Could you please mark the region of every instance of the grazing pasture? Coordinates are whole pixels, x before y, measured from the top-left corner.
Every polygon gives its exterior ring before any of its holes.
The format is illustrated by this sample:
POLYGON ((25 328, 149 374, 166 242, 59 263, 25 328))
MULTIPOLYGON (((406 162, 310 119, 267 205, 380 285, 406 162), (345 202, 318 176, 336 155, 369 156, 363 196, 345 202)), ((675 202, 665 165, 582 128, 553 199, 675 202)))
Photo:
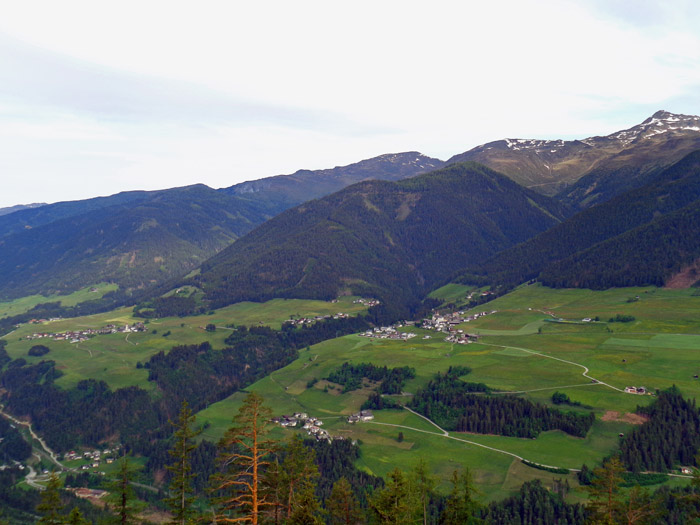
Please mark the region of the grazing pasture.
MULTIPOLYGON (((480 335, 479 342, 463 345, 444 342, 445 334, 414 328, 400 328, 418 334, 408 341, 368 338, 352 335, 326 341, 301 352, 298 360, 248 388, 262 394, 277 415, 302 411, 321 418, 331 435, 358 440, 362 453, 358 466, 378 475, 385 475, 397 465, 408 469, 423 457, 444 484, 456 466, 470 466, 486 500, 501 498, 517 490, 522 482, 539 477, 547 485, 555 478, 568 478, 575 500, 585 497, 573 474, 559 475, 525 466, 517 457, 549 466, 578 469, 584 462, 593 468, 616 449, 620 434, 632 430, 636 407, 653 402, 653 395, 625 394, 625 386, 645 386, 650 392, 677 384, 687 397, 700 396, 700 381, 692 376, 700 373, 700 299, 690 290, 667 290, 652 288, 619 289, 600 292, 585 290, 554 290, 535 285, 525 286, 473 310, 497 313, 457 326, 467 332, 480 335), (345 361, 394 367, 407 365, 416 368, 416 377, 404 385, 404 400, 438 373, 454 365, 471 367, 472 372, 463 379, 478 382, 564 410, 595 413, 596 421, 585 438, 577 438, 558 431, 544 432, 534 439, 450 432, 448 438, 430 422, 405 410, 375 411, 375 421, 348 425, 346 416, 358 410, 368 394, 367 388, 342 394, 342 389, 323 380, 345 361), (555 391, 564 392, 580 406, 553 405, 550 398, 555 391), (636 317, 631 323, 607 323, 617 313, 636 317), (404 441, 398 442, 398 431, 404 432, 404 441)), ((217 440, 228 426, 245 393, 237 393, 197 414, 200 421, 210 423, 205 437, 217 440)), ((295 430, 275 429, 278 436, 290 435, 295 430)), ((679 479, 672 482, 683 484, 688 480, 679 479)))

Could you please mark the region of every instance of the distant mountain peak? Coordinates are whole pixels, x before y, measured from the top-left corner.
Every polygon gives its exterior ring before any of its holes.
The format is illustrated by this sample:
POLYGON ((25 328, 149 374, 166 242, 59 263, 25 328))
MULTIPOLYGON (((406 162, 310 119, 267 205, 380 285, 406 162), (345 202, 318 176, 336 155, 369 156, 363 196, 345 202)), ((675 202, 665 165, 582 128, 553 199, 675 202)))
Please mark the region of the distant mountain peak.
MULTIPOLYGON (((611 173, 622 168, 628 171, 623 176, 632 179, 653 169, 669 165, 691 151, 700 148, 700 117, 673 113, 661 109, 642 122, 628 129, 615 132, 606 136, 596 136, 570 141, 560 140, 509 138, 484 144, 449 159, 448 164, 467 161, 480 162, 506 175, 522 185, 547 195, 553 195, 574 186, 587 175, 597 172, 611 173)), ((588 187, 598 192, 604 190, 589 185, 581 194, 581 200, 589 197, 588 187)), ((617 185, 618 178, 612 178, 613 186, 617 185)))
POLYGON ((284 203, 285 207, 290 207, 312 199, 321 197, 339 190, 349 185, 366 180, 385 180, 396 181, 441 168, 445 163, 438 159, 428 157, 416 151, 384 154, 344 166, 337 166, 331 169, 315 170, 299 170, 292 174, 275 176, 241 183, 219 190, 230 195, 247 195, 256 194, 258 198, 265 198, 277 203, 284 203))

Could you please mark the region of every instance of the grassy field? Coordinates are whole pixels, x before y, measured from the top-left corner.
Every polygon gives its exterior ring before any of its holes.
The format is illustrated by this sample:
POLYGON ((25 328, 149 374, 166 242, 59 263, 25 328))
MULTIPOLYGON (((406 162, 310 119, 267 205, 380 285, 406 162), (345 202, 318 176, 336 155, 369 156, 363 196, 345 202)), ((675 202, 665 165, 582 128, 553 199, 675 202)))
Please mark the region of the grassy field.
POLYGON ((114 291, 119 287, 115 284, 101 283, 96 285, 87 287, 77 291, 69 295, 56 295, 48 296, 36 295, 28 296, 10 301, 4 302, 0 302, 0 318, 22 314, 30 310, 38 304, 43 303, 60 301, 63 306, 74 306, 82 302, 98 299, 102 297, 106 292, 114 291))
MULTIPOLYGON (((447 343, 441 333, 406 327, 418 336, 407 341, 372 339, 352 335, 327 341, 301 351, 298 359, 248 388, 261 393, 277 415, 303 411, 323 419, 330 434, 358 440, 362 452, 359 467, 382 476, 398 465, 408 470, 423 457, 442 481, 442 488, 456 466, 470 466, 487 502, 513 493, 526 480, 538 478, 549 485, 555 477, 566 477, 573 487, 572 500, 585 498, 573 475, 556 475, 524 465, 518 457, 542 464, 573 469, 585 463, 592 467, 616 449, 620 434, 634 428, 625 415, 654 398, 622 393, 626 386, 645 386, 652 391, 677 384, 687 397, 700 397, 700 381, 693 376, 700 373, 700 299, 690 290, 667 290, 652 288, 621 289, 599 292, 584 290, 554 290, 528 285, 474 310, 494 313, 458 327, 479 337, 479 343, 460 345, 447 343), (407 411, 380 411, 374 421, 350 426, 344 417, 358 410, 371 391, 367 388, 346 393, 323 378, 346 361, 395 367, 409 365, 416 369, 416 377, 404 385, 407 396, 423 386, 437 373, 456 365, 472 367, 468 380, 482 382, 500 390, 518 392, 536 402, 551 403, 551 394, 559 389, 584 406, 572 410, 594 412, 597 420, 586 438, 575 438, 560 432, 547 432, 534 439, 452 433, 447 437, 427 421, 407 411), (619 313, 636 318, 630 323, 606 322, 619 313), (399 430, 405 435, 401 443, 397 438, 399 430), (600 322, 582 322, 597 317, 600 322)), ((365 307, 345 297, 337 303, 280 299, 262 303, 240 303, 199 317, 150 319, 145 333, 99 335, 79 344, 27 339, 34 332, 53 332, 136 322, 128 307, 103 314, 36 325, 24 325, 5 337, 9 356, 37 362, 40 358, 26 356, 29 349, 40 341, 51 348, 48 355, 64 373, 57 384, 68 387, 85 378, 101 378, 114 388, 135 384, 149 389, 146 370, 136 368, 136 363, 175 345, 210 341, 215 348, 222 348, 231 324, 264 324, 277 328, 292 315, 303 316, 361 312, 365 307), (204 330, 209 323, 217 325, 215 333, 204 330)), ((216 441, 229 426, 246 392, 240 392, 198 413, 199 423, 209 423, 203 437, 216 441)), ((466 287, 450 284, 434 294, 447 302, 467 293, 466 287)), ((272 434, 283 440, 295 431, 275 427, 272 434)))
POLYGON ((466 297, 470 291, 474 290, 474 288, 469 286, 454 283, 450 283, 431 292, 428 297, 441 300, 445 303, 460 303, 466 301, 466 297))
MULTIPOLYGON (((466 332, 480 334, 479 344, 455 345, 445 342, 440 334, 411 328, 418 336, 408 341, 372 340, 353 335, 321 343, 301 352, 298 360, 248 388, 262 394, 277 415, 303 411, 323 419, 329 433, 360 440, 362 455, 359 465, 367 471, 383 476, 397 465, 408 469, 423 457, 444 483, 457 465, 472 467, 485 500, 501 498, 515 491, 524 480, 539 478, 548 485, 556 475, 526 466, 509 453, 545 465, 576 469, 584 462, 592 467, 616 449, 620 433, 628 432, 634 427, 624 417, 638 406, 652 402, 653 397, 621 393, 625 386, 644 386, 652 390, 678 385, 687 397, 700 397, 700 381, 692 377, 700 372, 700 299, 689 290, 666 290, 651 288, 620 289, 601 292, 582 290, 554 290, 529 285, 480 307, 482 311, 497 312, 461 326, 466 332), (561 432, 547 432, 534 439, 450 433, 454 439, 443 437, 430 423, 406 411, 376 411, 374 422, 348 425, 343 417, 358 410, 369 391, 342 392, 322 379, 345 361, 392 366, 410 365, 416 369, 416 378, 406 383, 405 392, 414 392, 439 372, 454 364, 473 368, 468 378, 507 391, 521 391, 533 401, 551 404, 551 394, 559 389, 580 403, 596 414, 596 422, 586 438, 575 438, 561 432), (631 323, 582 322, 583 318, 609 319, 619 313, 636 317, 631 323), (404 432, 404 442, 397 441, 398 431, 404 432), (550 322, 560 318, 570 322, 550 322), (319 380, 308 388, 311 379, 319 380)), ((205 437, 217 440, 229 425, 245 393, 238 393, 198 413, 199 422, 209 422, 205 437)), ((573 488, 573 499, 585 497, 572 475, 567 475, 573 488)), ((295 431, 275 428, 275 436, 284 437, 295 431)), ((442 290, 441 297, 447 297, 450 290, 442 290)))
POLYGON ((336 303, 322 301, 277 299, 262 303, 239 303, 205 315, 180 318, 176 317, 149 320, 146 332, 123 334, 97 335, 84 342, 76 343, 46 339, 30 340, 26 338, 37 332, 49 332, 53 333, 90 328, 96 329, 111 324, 117 325, 132 324, 140 319, 132 317, 132 308, 124 308, 105 313, 38 324, 25 324, 6 336, 8 354, 13 358, 24 357, 29 363, 47 359, 53 359, 64 375, 55 382, 60 386, 69 387, 86 378, 100 378, 114 388, 136 385, 147 389, 151 388, 147 370, 135 368, 138 362, 144 362, 152 355, 162 350, 166 351, 176 345, 193 344, 209 341, 214 348, 223 348, 225 339, 230 332, 226 325, 250 325, 263 324, 277 328, 292 315, 301 316, 316 316, 341 312, 355 314, 367 310, 362 304, 353 304, 353 297, 343 297, 336 303), (32 357, 27 355, 28 350, 37 343, 50 347, 50 353, 42 357, 32 357), (216 332, 206 332, 205 327, 209 323, 217 326, 216 332))

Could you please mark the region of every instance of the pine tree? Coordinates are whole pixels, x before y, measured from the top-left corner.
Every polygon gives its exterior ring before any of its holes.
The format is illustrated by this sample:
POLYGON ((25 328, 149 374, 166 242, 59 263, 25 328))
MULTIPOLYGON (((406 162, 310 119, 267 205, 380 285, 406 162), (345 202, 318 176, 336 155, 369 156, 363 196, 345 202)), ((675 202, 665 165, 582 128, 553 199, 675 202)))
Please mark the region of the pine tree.
POLYGON ((320 504, 314 493, 313 488, 306 488, 296 494, 294 507, 291 515, 286 525, 324 525, 325 523, 321 517, 322 511, 320 504))
POLYGON ((83 518, 82 514, 78 507, 74 507, 67 518, 65 522, 68 525, 89 525, 90 522, 83 518))
POLYGON ((284 490, 283 481, 283 476, 278 456, 270 461, 264 473, 262 480, 262 493, 271 504, 265 512, 266 522, 275 525, 281 524, 283 520, 283 516, 284 506, 282 502, 284 490))
POLYGON ((419 500, 422 508, 423 520, 423 524, 427 525, 428 521, 428 506, 432 492, 433 492, 436 484, 434 477, 430 475, 426 463, 422 457, 413 472, 414 480, 419 500))
POLYGON ((384 525, 403 525, 415 523, 418 512, 417 498, 409 480, 402 471, 396 468, 389 475, 389 480, 385 488, 378 492, 370 501, 370 507, 378 523, 384 525))
POLYGON ((230 427, 218 444, 219 454, 218 460, 222 472, 214 476, 212 490, 222 494, 214 500, 219 507, 215 518, 217 523, 250 523, 257 525, 261 514, 265 509, 273 504, 262 491, 261 477, 264 469, 269 463, 266 458, 275 451, 277 445, 275 441, 266 439, 271 410, 263 405, 263 398, 255 392, 248 394, 234 419, 234 426, 230 427))
POLYGON ((338 481, 335 482, 332 488, 330 496, 326 503, 331 525, 358 525, 364 523, 363 516, 349 482, 345 477, 341 477, 338 481))
POLYGON ((142 506, 135 496, 132 485, 133 475, 127 455, 123 456, 119 462, 119 466, 114 478, 110 484, 108 502, 111 503, 117 514, 116 523, 123 525, 137 523, 136 514, 142 506))
POLYGON ((629 492, 628 497, 624 504, 621 521, 628 525, 639 525, 657 522, 657 506, 658 502, 653 500, 647 491, 636 485, 629 492))
POLYGON ((282 482, 285 492, 284 497, 285 513, 288 520, 297 508, 300 504, 302 494, 304 498, 304 504, 308 505, 315 497, 314 493, 319 475, 318 468, 315 462, 315 452, 304 445, 302 438, 296 433, 286 448, 286 454, 281 466, 282 482))
POLYGON ((43 525, 54 525, 63 523, 63 517, 59 514, 63 506, 60 497, 61 482, 59 477, 55 472, 50 475, 46 488, 41 495, 41 500, 36 509, 42 516, 37 523, 43 525))
POLYGON ((201 431, 194 429, 196 419, 188 405, 187 401, 183 401, 177 421, 172 425, 177 429, 174 434, 175 442, 173 447, 168 453, 174 458, 174 462, 166 467, 172 473, 172 480, 170 484, 170 497, 166 500, 173 514, 173 519, 171 523, 182 525, 194 522, 195 510, 191 507, 194 499, 191 495, 192 491, 191 482, 193 478, 191 463, 191 455, 196 446, 194 439, 201 431))
POLYGON ((623 481, 621 474, 625 471, 618 457, 612 457, 605 461, 601 467, 594 469, 592 482, 589 488, 590 500, 588 507, 592 512, 594 520, 598 523, 609 525, 613 525, 621 511, 622 505, 620 494, 620 485, 623 481))
POLYGON ((441 522, 446 525, 460 525, 480 523, 480 520, 476 518, 476 514, 479 508, 479 504, 476 500, 477 493, 470 470, 466 468, 461 472, 454 470, 452 477, 452 483, 453 487, 447 501, 447 505, 442 516, 441 522))

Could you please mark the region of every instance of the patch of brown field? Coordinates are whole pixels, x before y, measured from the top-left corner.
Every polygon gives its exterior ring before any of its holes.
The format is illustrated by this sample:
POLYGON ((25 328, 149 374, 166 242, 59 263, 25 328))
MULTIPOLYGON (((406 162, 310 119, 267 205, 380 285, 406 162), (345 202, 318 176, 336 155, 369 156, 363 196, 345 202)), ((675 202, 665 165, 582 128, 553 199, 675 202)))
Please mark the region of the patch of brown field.
POLYGON ((687 289, 700 280, 700 259, 698 259, 689 265, 683 268, 676 274, 670 277, 666 282, 664 286, 665 288, 674 289, 687 289))
POLYGON ((601 418, 602 421, 610 421, 623 422, 635 425, 640 425, 646 422, 649 418, 640 414, 628 413, 621 414, 616 411, 606 411, 604 415, 601 418))

